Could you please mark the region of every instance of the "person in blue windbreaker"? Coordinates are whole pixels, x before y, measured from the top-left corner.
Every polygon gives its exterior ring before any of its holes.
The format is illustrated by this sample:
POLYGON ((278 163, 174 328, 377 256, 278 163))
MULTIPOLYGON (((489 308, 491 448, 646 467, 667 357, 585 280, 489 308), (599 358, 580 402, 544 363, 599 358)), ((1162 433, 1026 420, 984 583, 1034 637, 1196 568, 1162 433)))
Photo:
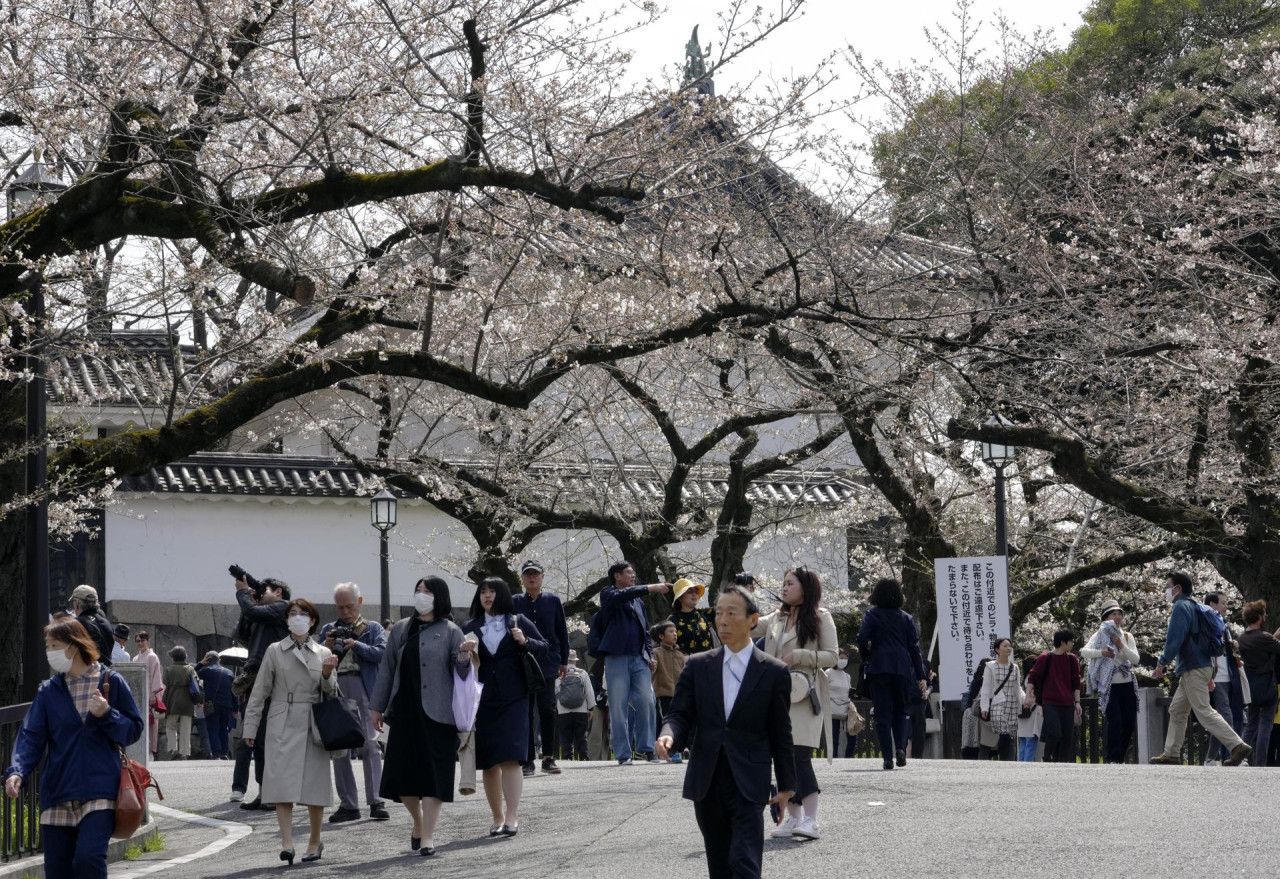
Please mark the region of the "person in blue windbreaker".
POLYGON ((107 875, 107 847, 115 824, 115 803, 121 779, 121 749, 140 739, 144 723, 125 678, 101 664, 97 646, 81 623, 70 619, 50 624, 44 631, 48 659, 53 675, 41 685, 27 713, 14 746, 13 761, 5 773, 5 791, 12 799, 20 796, 21 786, 47 756, 40 778, 40 820, 44 853, 44 875, 49 879, 105 879, 107 875))

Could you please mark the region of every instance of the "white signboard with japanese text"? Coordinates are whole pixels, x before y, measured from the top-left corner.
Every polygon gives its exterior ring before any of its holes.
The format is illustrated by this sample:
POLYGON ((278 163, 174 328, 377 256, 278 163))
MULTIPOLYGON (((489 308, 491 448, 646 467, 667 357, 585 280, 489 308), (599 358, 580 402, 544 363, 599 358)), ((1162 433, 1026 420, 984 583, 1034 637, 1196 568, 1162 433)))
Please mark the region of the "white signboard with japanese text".
POLYGON ((973 676, 981 660, 990 656, 993 639, 1010 635, 1010 620, 1007 560, 1003 557, 934 559, 938 617, 940 695, 943 700, 959 700, 967 693, 973 676))

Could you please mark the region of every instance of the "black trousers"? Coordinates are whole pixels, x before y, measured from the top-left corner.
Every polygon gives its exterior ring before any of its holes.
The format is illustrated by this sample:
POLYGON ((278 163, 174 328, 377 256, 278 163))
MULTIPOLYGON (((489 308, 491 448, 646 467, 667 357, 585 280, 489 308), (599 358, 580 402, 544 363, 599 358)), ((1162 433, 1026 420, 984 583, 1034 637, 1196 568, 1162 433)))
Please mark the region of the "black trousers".
MULTIPOLYGON (((998 734, 997 744, 995 749, 998 759, 1003 762, 1017 762, 1017 750, 1016 737, 1008 734, 998 734)), ((978 750, 978 760, 989 760, 992 749, 981 745, 978 750)))
POLYGON ((587 735, 589 714, 585 712, 570 712, 558 715, 559 727, 560 759, 587 760, 587 735))
MULTIPOLYGON (((250 761, 253 763, 254 776, 260 790, 262 782, 265 762, 265 740, 266 724, 271 702, 269 698, 264 700, 261 722, 258 729, 251 735, 244 729, 236 747, 233 771, 232 789, 247 794, 250 761), (254 747, 249 749, 244 740, 250 737, 254 739, 254 747)), ((241 700, 241 718, 245 717, 245 706, 248 700, 241 700)))
POLYGON ((545 685, 530 701, 531 720, 529 730, 528 762, 533 763, 536 757, 535 723, 541 734, 542 752, 544 757, 554 757, 558 752, 558 724, 556 707, 555 686, 557 675, 545 679, 545 685))
POLYGON ((910 728, 910 718, 908 712, 908 683, 906 679, 894 674, 871 674, 867 679, 874 708, 875 728, 880 744, 882 757, 886 762, 892 761, 896 750, 905 750, 910 728))
POLYGON ((1136 731, 1137 725, 1137 695, 1131 683, 1112 685, 1105 714, 1107 725, 1106 748, 1105 762, 1113 764, 1124 763, 1130 743, 1136 731))
POLYGON ((1041 737, 1045 744, 1044 762, 1067 763, 1075 763, 1075 717, 1074 706, 1058 706, 1044 704, 1043 709, 1043 723, 1041 737))
POLYGON ((710 879, 761 879, 764 836, 763 806, 743 798, 723 752, 719 757, 710 788, 705 798, 694 803, 695 815, 704 840, 710 879))
POLYGON ((908 704, 908 713, 910 720, 911 759, 923 759, 927 737, 926 728, 926 704, 923 700, 917 699, 908 704))

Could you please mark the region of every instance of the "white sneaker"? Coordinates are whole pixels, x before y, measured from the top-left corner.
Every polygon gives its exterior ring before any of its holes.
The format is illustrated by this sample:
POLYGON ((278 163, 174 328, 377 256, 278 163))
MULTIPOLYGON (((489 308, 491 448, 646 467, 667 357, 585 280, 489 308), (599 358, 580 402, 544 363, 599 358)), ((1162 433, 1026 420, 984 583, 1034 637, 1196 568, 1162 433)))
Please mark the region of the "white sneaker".
POLYGON ((1217 760, 1208 760, 1208 759, 1204 761, 1203 765, 1207 767, 1218 766, 1222 765, 1221 761, 1217 760))
POLYGON ((244 795, 244 793, 236 790, 232 790, 230 797, 230 802, 242 802, 244 795))
POLYGON ((805 816, 795 825, 792 835, 803 839, 814 840, 820 839, 821 835, 815 819, 805 816))
POLYGON ((797 825, 796 820, 789 816, 771 833, 772 838, 790 838, 797 825))

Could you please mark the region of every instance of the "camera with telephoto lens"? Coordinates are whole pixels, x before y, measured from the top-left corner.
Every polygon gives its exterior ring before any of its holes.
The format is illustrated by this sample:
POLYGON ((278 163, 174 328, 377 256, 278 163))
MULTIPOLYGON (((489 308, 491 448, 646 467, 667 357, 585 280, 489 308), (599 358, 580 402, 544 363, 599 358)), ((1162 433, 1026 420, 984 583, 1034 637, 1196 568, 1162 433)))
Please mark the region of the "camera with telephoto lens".
POLYGON ((744 571, 734 575, 733 580, 734 584, 749 589, 755 584, 755 577, 749 573, 744 571))
POLYGON ((256 601, 260 601, 265 591, 265 585, 247 572, 243 568, 235 564, 231 564, 228 569, 231 576, 238 580, 242 580, 246 583, 253 594, 256 601))

